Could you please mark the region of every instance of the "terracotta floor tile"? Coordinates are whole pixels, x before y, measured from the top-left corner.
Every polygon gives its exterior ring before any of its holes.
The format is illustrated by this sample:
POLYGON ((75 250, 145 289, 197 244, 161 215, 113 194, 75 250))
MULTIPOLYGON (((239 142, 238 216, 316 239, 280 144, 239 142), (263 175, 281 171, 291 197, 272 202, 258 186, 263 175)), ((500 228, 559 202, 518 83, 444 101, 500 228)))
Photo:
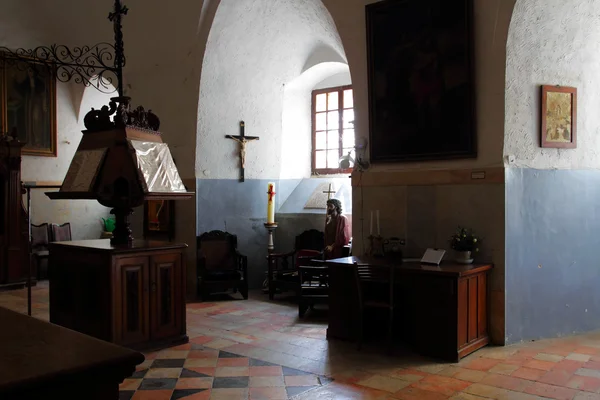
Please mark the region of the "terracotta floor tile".
POLYGON ((215 371, 215 377, 236 377, 249 376, 249 367, 217 367, 215 371))
POLYGON ((591 357, 591 355, 586 354, 574 353, 570 353, 566 358, 567 360, 571 360, 576 361, 586 362, 590 361, 591 357))
POLYGON ((564 356, 554 354, 546 353, 540 353, 535 356, 534 355, 534 359, 543 361, 558 362, 564 359, 564 356))
POLYGON ((185 368, 192 367, 216 367, 218 360, 217 358, 189 358, 185 360, 184 365, 185 368))
POLYGON ((502 375, 496 374, 490 374, 479 383, 491 386, 497 387, 514 391, 521 392, 527 387, 531 385, 534 382, 527 380, 511 376, 502 375))
POLYGON ((541 370, 548 371, 553 368, 556 364, 555 362, 537 360, 533 359, 524 363, 523 366, 528 368, 537 369, 541 370))
POLYGON ((568 381, 573 377, 573 372, 567 370, 561 369, 553 369, 540 377, 537 381, 548 384, 558 386, 566 386, 568 381))
POLYGON ((219 351, 215 349, 204 349, 200 350, 190 350, 188 355, 187 358, 217 358, 219 353, 219 351))
POLYGON ((249 388, 256 387, 284 387, 285 383, 283 377, 284 376, 251 376, 249 382, 249 388))
POLYGON ((595 360, 591 360, 585 363, 584 363, 582 367, 590 369, 593 369, 600 370, 600 361, 595 360))
POLYGON ((592 393, 580 392, 575 396, 573 400, 600 400, 600 394, 592 393))
POLYGON ((448 399, 448 396, 442 393, 425 390, 413 387, 407 387, 397 392, 392 396, 394 399, 405 400, 443 400, 448 399))
POLYGON ((253 400, 287 400, 288 396, 285 388, 281 387, 252 387, 249 389, 250 399, 253 400))
POLYGON ((510 376, 534 381, 546 373, 546 371, 538 369, 534 369, 525 367, 521 367, 512 373, 510 376))
POLYGON ((173 390, 137 390, 131 400, 170 400, 173 390))
POLYGON ((471 369, 484 371, 488 371, 496 365, 502 361, 496 359, 482 358, 476 358, 468 362, 460 367, 471 369))
POLYGON ((413 387, 421 389, 444 394, 450 396, 457 392, 461 391, 465 389, 471 385, 471 382, 462 381, 454 378, 439 376, 431 375, 419 381, 410 385, 413 387))
POLYGON ((524 390, 525 393, 546 397, 559 400, 572 400, 577 393, 577 391, 569 388, 559 387, 537 382, 535 382, 524 390))
POLYGON ((554 370, 559 369, 561 369, 573 372, 581 368, 583 368, 585 363, 580 361, 569 360, 565 359, 557 363, 556 364, 553 368, 554 370))
POLYGON ((600 391, 600 380, 599 378, 584 376, 578 376, 576 375, 571 377, 571 379, 567 382, 566 386, 570 388, 581 390, 585 391, 596 392, 600 391))
POLYGON ((600 353, 600 348, 590 347, 583 346, 583 347, 576 348, 573 352, 576 353, 590 355, 595 355, 600 353))
POLYGON ((249 375, 252 376, 282 376, 282 368, 279 366, 258 366, 256 367, 249 367, 249 375))
POLYGON ((143 379, 125 379, 119 386, 119 390, 137 390, 142 380, 143 379))
POLYGON ((182 368, 155 368, 150 370, 145 374, 144 378, 179 378, 182 368))
POLYGON ((245 358, 222 358, 218 359, 217 366, 218 367, 241 367, 245 366, 248 367, 249 365, 249 358, 243 357, 245 358))
POLYGON ((311 375, 302 375, 300 376, 285 376, 284 381, 286 386, 312 386, 319 385, 320 383, 317 376, 311 375))
POLYGON ((396 370, 391 373, 390 376, 411 382, 415 382, 420 380, 429 375, 423 372, 415 370, 409 369, 399 369, 401 370, 396 370))
POLYGON ((195 377, 193 378, 179 378, 176 384, 175 389, 208 389, 212 387, 213 377, 206 378, 208 377, 195 377))
POLYGON ((500 363, 491 368, 488 372, 493 373, 505 375, 510 375, 520 367, 517 365, 508 364, 500 363))
POLYGON ((367 387, 388 392, 394 393, 410 385, 411 383, 407 381, 395 378, 384 376, 379 375, 375 375, 371 377, 361 381, 357 382, 358 385, 367 387))
POLYGON ((490 373, 484 371, 465 369, 459 368, 459 370, 451 377, 461 380, 469 382, 478 382, 485 378, 490 373))
POLYGON ((219 388, 215 389, 212 389, 211 394, 210 400, 243 400, 249 398, 249 392, 248 388, 219 388))

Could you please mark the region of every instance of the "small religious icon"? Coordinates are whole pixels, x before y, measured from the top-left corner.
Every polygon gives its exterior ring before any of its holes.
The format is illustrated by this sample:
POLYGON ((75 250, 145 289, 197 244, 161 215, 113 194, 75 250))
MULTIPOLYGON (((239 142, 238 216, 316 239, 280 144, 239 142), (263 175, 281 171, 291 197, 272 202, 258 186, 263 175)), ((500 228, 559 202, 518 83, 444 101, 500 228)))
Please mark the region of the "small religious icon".
POLYGON ((259 137, 255 136, 245 136, 245 125, 244 121, 240 121, 240 135, 236 136, 232 135, 225 135, 225 137, 234 140, 240 144, 240 155, 241 163, 240 182, 244 182, 245 178, 244 175, 246 155, 246 146, 249 141, 259 140, 259 137))

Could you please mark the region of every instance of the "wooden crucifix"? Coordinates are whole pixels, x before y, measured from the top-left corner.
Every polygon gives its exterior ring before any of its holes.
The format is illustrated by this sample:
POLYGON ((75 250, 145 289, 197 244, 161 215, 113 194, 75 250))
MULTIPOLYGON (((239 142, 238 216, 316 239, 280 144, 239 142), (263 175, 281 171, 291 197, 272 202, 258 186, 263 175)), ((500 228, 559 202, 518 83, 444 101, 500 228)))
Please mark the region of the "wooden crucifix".
POLYGON ((245 168, 246 144, 250 141, 259 140, 259 137, 255 136, 245 136, 245 125, 244 121, 240 121, 240 135, 236 136, 232 135, 225 135, 226 138, 232 139, 236 141, 240 144, 240 153, 241 165, 240 178, 240 182, 245 182, 245 176, 244 172, 245 168))

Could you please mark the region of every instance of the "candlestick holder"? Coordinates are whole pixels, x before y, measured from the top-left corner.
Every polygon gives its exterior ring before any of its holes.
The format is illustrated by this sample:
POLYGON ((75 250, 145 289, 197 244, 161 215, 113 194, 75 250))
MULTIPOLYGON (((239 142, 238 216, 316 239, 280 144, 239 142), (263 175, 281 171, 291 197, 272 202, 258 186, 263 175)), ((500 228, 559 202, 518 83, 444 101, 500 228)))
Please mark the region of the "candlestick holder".
POLYGON ((268 240, 268 246, 267 244, 268 253, 272 253, 274 250, 273 234, 275 230, 278 226, 276 222, 272 223, 264 223, 264 225, 268 232, 269 237, 268 240))
POLYGON ((371 235, 368 237, 369 243, 368 255, 375 257, 384 257, 385 255, 384 246, 384 242, 382 236, 378 235, 374 236, 375 235, 371 235))

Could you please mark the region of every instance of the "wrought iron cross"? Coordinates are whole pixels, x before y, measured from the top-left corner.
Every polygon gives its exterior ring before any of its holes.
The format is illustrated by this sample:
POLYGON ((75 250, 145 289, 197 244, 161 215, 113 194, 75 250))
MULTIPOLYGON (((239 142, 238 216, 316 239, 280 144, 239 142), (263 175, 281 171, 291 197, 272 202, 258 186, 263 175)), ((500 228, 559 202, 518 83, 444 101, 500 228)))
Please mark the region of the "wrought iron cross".
POLYGON ((236 141, 240 144, 240 153, 241 165, 240 178, 240 182, 245 182, 245 173, 244 175, 245 167, 246 144, 250 141, 259 140, 259 137, 255 136, 245 136, 245 125, 244 121, 240 121, 240 135, 236 136, 232 135, 225 135, 226 138, 232 139, 236 141))
POLYGON ((115 66, 118 83, 118 90, 119 96, 123 96, 123 75, 122 70, 125 62, 124 55, 124 46, 122 28, 122 17, 127 14, 128 8, 122 5, 120 0, 115 0, 114 11, 109 14, 108 19, 114 24, 115 42, 115 66))

